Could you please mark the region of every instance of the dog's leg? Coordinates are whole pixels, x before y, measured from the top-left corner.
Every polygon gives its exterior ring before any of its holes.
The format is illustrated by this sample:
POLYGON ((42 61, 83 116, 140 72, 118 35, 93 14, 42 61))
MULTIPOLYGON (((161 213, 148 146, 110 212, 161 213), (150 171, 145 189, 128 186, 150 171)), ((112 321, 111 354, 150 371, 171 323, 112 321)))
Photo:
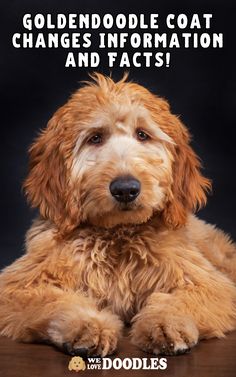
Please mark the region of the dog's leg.
POLYGON ((20 341, 29 342, 48 342, 73 355, 105 355, 113 353, 116 348, 118 338, 121 331, 121 322, 118 317, 109 312, 104 310, 98 311, 94 302, 78 293, 71 290, 64 290, 55 286, 45 285, 26 287, 23 288, 24 282, 18 283, 13 280, 7 285, 4 285, 4 272, 0 279, 1 292, 0 301, 0 334, 20 341))
POLYGON ((215 279, 214 272, 204 280, 193 283, 189 282, 186 286, 176 288, 170 293, 153 293, 148 299, 145 306, 141 310, 133 319, 133 326, 131 331, 132 341, 143 350, 157 354, 164 354, 168 355, 185 353, 197 344, 198 340, 202 338, 220 337, 224 336, 224 332, 232 330, 236 328, 236 289, 229 280, 219 273, 218 279, 215 279))
POLYGON ((225 274, 236 283, 236 244, 232 242, 230 236, 214 226, 210 224, 207 224, 203 221, 192 215, 189 219, 189 233, 191 238, 197 246, 199 250, 212 264, 214 266, 225 274))

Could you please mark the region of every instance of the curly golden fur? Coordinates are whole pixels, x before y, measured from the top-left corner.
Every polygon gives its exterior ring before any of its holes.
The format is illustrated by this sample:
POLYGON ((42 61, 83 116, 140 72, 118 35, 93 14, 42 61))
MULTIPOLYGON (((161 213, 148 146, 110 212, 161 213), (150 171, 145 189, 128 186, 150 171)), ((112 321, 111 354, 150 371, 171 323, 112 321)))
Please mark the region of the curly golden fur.
POLYGON ((99 74, 94 74, 93 80, 80 89, 54 115, 30 149, 30 169, 24 187, 29 200, 33 206, 39 208, 40 216, 33 224, 26 237, 26 254, 4 270, 0 277, 1 294, 0 299, 0 334, 25 342, 47 341, 72 354, 79 354, 85 350, 90 355, 105 355, 113 353, 122 330, 122 322, 131 323, 131 340, 142 349, 157 354, 176 354, 185 352, 203 338, 220 337, 236 327, 236 247, 223 232, 195 217, 192 212, 206 203, 206 193, 210 188, 210 183, 200 172, 200 162, 190 145, 189 133, 178 117, 171 113, 168 103, 137 84, 126 81, 126 77, 117 83, 99 74), (136 199, 125 203, 118 202, 110 193, 110 183, 119 177, 133 177, 141 183, 141 190, 136 199))

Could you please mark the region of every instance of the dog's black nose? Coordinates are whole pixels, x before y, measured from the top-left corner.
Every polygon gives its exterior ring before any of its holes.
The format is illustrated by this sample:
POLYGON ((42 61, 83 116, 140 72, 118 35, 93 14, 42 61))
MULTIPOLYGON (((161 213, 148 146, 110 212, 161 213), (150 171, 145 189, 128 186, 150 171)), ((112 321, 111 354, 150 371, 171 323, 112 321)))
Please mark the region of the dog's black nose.
POLYGON ((133 201, 137 198, 140 193, 141 186, 140 182, 136 179, 132 177, 121 177, 112 181, 110 185, 110 191, 113 197, 119 202, 127 203, 133 201))

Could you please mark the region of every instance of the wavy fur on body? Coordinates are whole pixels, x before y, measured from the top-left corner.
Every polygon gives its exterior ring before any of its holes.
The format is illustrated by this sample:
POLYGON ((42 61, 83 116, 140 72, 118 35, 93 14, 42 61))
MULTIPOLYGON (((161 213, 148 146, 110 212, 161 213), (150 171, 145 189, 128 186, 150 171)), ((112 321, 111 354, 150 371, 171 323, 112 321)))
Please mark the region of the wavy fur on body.
POLYGON ((41 215, 33 224, 26 237, 26 254, 4 270, 0 277, 0 334, 25 342, 50 342, 72 354, 80 354, 85 350, 90 355, 106 355, 114 352, 122 329, 122 322, 131 323, 131 340, 142 349, 157 354, 176 354, 185 352, 203 338, 220 337, 236 327, 236 247, 223 232, 195 217, 192 212, 206 203, 206 192, 210 187, 210 182, 200 173, 200 162, 191 147, 189 133, 179 119, 171 113, 168 103, 137 84, 128 82, 124 79, 116 83, 111 79, 96 73, 94 80, 77 91, 66 104, 55 113, 45 129, 30 148, 30 170, 24 186, 28 199, 34 207, 38 207, 41 215), (110 194, 109 185, 115 178, 130 175, 141 182, 141 193, 133 202, 125 204, 118 203, 110 194), (145 132, 147 139, 142 141, 138 136, 140 131, 145 132), (100 140, 98 144, 92 142, 94 136, 100 140))

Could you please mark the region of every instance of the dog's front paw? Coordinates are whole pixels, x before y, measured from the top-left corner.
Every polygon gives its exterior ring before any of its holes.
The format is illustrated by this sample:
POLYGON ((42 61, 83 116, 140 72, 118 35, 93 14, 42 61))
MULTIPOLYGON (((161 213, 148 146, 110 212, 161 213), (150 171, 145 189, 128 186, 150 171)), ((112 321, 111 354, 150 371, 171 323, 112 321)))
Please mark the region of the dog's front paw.
POLYGON ((112 354, 116 350, 117 342, 121 332, 122 327, 122 323, 118 318, 118 317, 108 312, 97 312, 91 313, 91 310, 86 317, 72 314, 68 315, 62 314, 50 321, 47 333, 49 337, 49 341, 54 344, 65 352, 71 355, 78 355, 84 357, 95 355, 104 357, 104 356, 112 354))
POLYGON ((192 347, 197 343, 199 335, 198 330, 193 320, 189 317, 185 315, 181 316, 177 315, 167 315, 156 313, 157 314, 152 313, 151 315, 138 315, 131 331, 132 338, 132 342, 144 351, 156 354, 169 355, 177 355, 189 352, 192 347))

